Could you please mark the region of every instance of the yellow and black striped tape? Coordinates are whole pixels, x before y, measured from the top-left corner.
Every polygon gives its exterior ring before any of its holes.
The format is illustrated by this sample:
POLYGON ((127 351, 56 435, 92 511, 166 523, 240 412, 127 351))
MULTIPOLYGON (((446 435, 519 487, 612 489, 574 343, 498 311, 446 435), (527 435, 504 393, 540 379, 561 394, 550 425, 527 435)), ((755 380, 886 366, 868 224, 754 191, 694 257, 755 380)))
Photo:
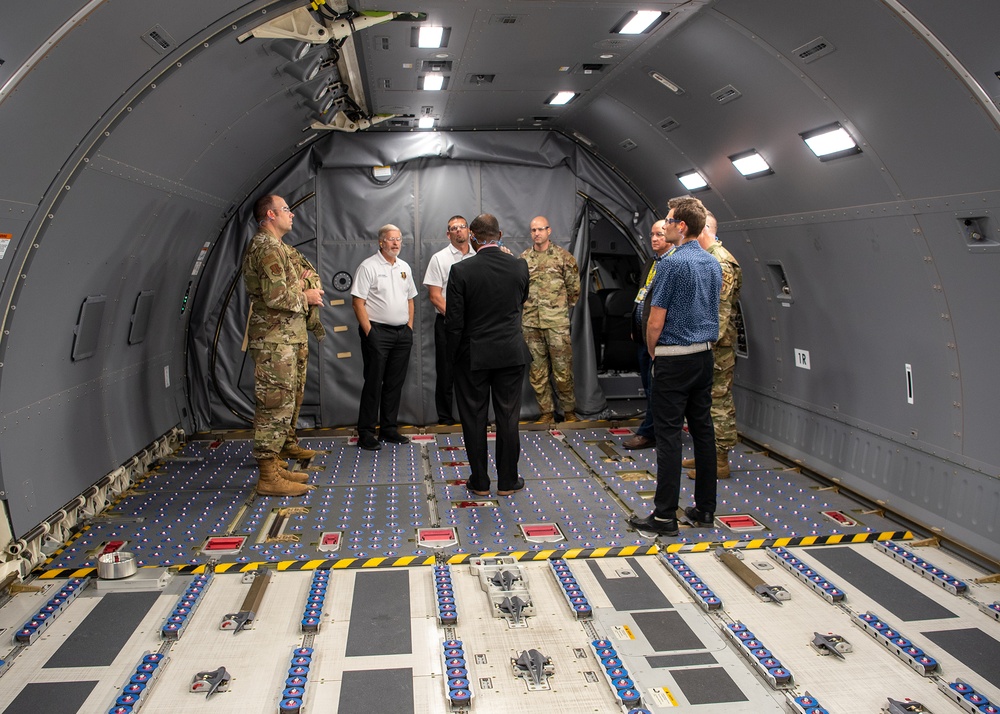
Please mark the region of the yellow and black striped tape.
MULTIPOLYGON (((650 555, 663 551, 669 553, 690 553, 707 552, 717 547, 750 550, 772 547, 799 547, 829 545, 858 544, 876 541, 909 540, 914 538, 912 531, 891 532, 827 535, 734 541, 687 543, 675 543, 661 547, 656 545, 565 549, 534 551, 467 553, 451 555, 444 561, 451 565, 465 564, 476 558, 493 557, 509 557, 519 562, 543 561, 553 559, 580 559, 650 555)), ((260 568, 272 567, 281 572, 427 566, 435 564, 435 556, 403 556, 364 558, 322 559, 299 561, 232 563, 217 563, 215 573, 242 573, 260 568)), ((37 576, 42 579, 79 578, 96 574, 95 567, 44 570, 37 576)), ((177 574, 199 574, 206 570, 205 564, 174 567, 177 574)))

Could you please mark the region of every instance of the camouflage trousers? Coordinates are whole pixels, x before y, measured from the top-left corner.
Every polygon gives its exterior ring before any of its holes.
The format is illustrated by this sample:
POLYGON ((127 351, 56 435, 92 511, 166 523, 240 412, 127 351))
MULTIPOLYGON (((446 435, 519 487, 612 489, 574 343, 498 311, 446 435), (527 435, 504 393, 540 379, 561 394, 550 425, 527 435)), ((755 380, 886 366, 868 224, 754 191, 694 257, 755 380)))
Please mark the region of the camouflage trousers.
POLYGON ((275 457, 286 443, 296 443, 295 427, 304 395, 308 360, 308 343, 281 344, 276 343, 263 349, 250 348, 249 352, 255 364, 255 403, 253 456, 258 459, 275 457))
POLYGON ((570 329, 568 325, 564 328, 543 329, 527 327, 523 328, 524 337, 532 357, 529 373, 529 381, 535 393, 541 413, 553 413, 555 408, 550 380, 550 372, 563 412, 575 411, 575 400, 570 329))
POLYGON ((716 346, 713 351, 714 365, 711 414, 715 429, 716 446, 718 451, 731 450, 737 443, 736 412, 732 392, 735 364, 735 353, 733 348, 716 346))

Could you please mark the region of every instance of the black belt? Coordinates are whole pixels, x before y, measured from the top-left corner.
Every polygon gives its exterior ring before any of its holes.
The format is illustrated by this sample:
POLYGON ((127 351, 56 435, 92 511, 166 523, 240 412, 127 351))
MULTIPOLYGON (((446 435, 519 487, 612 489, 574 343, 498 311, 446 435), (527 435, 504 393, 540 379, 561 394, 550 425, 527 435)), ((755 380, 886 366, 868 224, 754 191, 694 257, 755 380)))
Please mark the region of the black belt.
POLYGON ((381 327, 393 329, 401 329, 408 325, 405 323, 401 325, 392 325, 371 321, 370 325, 381 327))

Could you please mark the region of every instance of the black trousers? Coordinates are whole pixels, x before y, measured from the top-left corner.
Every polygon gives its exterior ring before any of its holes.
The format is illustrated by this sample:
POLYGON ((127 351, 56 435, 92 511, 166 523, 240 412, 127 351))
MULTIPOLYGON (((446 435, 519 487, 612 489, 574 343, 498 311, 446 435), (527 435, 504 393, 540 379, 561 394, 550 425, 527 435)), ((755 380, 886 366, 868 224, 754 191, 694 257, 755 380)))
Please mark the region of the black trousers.
POLYGON ((487 426, 489 401, 491 396, 496 420, 496 450, 497 490, 510 490, 518 479, 517 466, 520 454, 520 444, 518 426, 526 365, 484 370, 469 370, 467 364, 458 363, 454 374, 457 400, 466 450, 472 473, 467 485, 471 490, 489 491, 491 482, 488 470, 487 426))
POLYGON ((359 407, 358 426, 359 438, 374 438, 377 424, 382 434, 398 433, 398 417, 402 388, 405 380, 413 338, 412 330, 406 325, 394 326, 372 323, 372 327, 367 337, 359 325, 364 372, 364 380, 359 407))
POLYGON ((437 313, 434 326, 436 374, 435 397, 438 422, 446 425, 455 423, 452 409, 454 398, 454 381, 452 364, 447 355, 447 337, 445 329, 445 317, 437 313))
POLYGON ((711 415, 713 372, 713 355, 710 349, 695 354, 655 357, 653 370, 653 405, 657 458, 657 484, 654 499, 654 516, 666 519, 675 518, 679 500, 682 452, 682 428, 686 417, 689 432, 693 440, 696 474, 694 494, 696 507, 709 514, 716 511, 717 473, 714 427, 711 415))

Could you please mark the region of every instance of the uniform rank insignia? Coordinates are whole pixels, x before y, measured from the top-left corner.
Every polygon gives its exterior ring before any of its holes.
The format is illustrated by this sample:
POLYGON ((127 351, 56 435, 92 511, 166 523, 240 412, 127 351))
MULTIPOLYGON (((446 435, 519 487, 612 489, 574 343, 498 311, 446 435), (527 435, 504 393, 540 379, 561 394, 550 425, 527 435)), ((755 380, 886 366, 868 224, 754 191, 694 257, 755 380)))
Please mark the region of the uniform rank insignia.
POLYGON ((271 265, 269 269, 272 275, 276 276, 281 274, 282 270, 280 266, 276 263, 271 265))

